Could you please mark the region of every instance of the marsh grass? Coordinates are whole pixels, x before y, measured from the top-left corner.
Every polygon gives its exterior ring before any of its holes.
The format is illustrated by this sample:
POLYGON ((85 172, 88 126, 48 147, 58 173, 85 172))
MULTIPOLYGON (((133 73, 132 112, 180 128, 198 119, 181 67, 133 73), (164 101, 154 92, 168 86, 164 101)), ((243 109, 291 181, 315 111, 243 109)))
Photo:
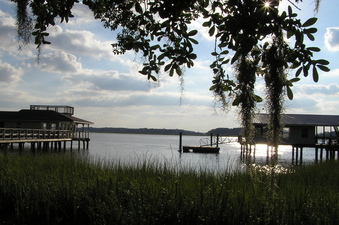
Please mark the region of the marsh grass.
POLYGON ((86 157, 80 158, 70 156, 54 154, 24 154, 20 155, 6 154, 0 154, 0 219, 7 224, 188 224, 339 224, 339 163, 333 161, 298 168, 273 175, 265 170, 249 167, 247 172, 228 172, 215 174, 205 171, 181 170, 170 164, 162 165, 149 161, 139 161, 133 166, 111 161, 95 160, 86 157))

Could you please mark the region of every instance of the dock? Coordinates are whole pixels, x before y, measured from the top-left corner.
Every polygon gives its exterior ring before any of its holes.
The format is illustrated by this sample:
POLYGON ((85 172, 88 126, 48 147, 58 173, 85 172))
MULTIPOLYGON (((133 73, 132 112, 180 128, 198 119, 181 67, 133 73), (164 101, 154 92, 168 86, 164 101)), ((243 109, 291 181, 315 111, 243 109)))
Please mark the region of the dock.
POLYGON ((220 149, 220 147, 208 146, 183 146, 182 149, 183 147, 183 152, 187 152, 204 153, 219 153, 220 149))
POLYGON ((83 142, 83 149, 88 149, 89 141, 89 132, 80 131, 64 130, 35 129, 9 128, 0 128, 0 149, 7 149, 9 146, 12 150, 14 144, 18 145, 19 150, 23 150, 26 143, 30 145, 30 150, 44 150, 53 149, 57 150, 66 149, 66 143, 69 142, 70 144, 70 148, 72 151, 73 143, 74 141, 78 142, 78 149, 80 149, 81 144, 79 143, 83 142))
POLYGON ((187 153, 191 152, 194 153, 219 153, 220 149, 219 144, 227 143, 231 141, 230 140, 220 137, 219 134, 215 136, 214 137, 211 133, 209 138, 204 138, 200 139, 200 145, 196 146, 192 146, 186 145, 182 146, 182 134, 180 131, 179 146, 179 152, 187 153))

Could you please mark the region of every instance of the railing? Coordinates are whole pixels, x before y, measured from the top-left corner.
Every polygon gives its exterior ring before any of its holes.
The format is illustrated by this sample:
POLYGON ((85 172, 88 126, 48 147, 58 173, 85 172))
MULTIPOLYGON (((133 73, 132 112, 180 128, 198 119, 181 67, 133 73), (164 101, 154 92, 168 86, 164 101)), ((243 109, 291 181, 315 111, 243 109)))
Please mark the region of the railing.
POLYGON ((80 130, 82 131, 78 130, 80 131, 75 131, 73 134, 73 138, 76 139, 89 139, 89 131, 87 130, 80 130))
POLYGON ((227 143, 236 142, 236 139, 234 138, 228 137, 224 137, 218 136, 220 137, 213 136, 211 140, 211 138, 202 138, 199 140, 200 144, 200 146, 210 146, 218 144, 216 143, 220 144, 223 144, 227 143))
POLYGON ((38 129, 32 129, 12 128, 0 128, 0 141, 4 141, 23 140, 47 139, 72 139, 77 138, 75 139, 89 138, 89 132, 81 131, 61 130, 38 129))

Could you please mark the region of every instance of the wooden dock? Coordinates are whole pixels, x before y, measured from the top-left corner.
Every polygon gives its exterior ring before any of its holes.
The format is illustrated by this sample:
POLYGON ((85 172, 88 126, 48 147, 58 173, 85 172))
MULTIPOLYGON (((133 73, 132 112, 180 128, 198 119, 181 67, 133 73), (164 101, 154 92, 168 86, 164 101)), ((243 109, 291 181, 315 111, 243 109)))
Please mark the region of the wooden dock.
POLYGON ((206 138, 200 139, 200 145, 198 146, 182 146, 182 134, 180 131, 179 138, 179 152, 190 153, 188 152, 199 153, 219 153, 220 150, 219 143, 224 143, 224 140, 217 135, 216 137, 213 137, 213 134, 210 134, 210 138, 206 138))
POLYGON ((323 160, 323 153, 325 150, 325 154, 326 160, 330 159, 334 159, 336 158, 335 156, 337 155, 337 159, 339 159, 339 145, 333 145, 321 144, 311 145, 313 144, 307 145, 299 144, 295 144, 293 145, 292 146, 292 165, 295 161, 297 165, 298 164, 302 164, 303 160, 303 154, 304 148, 310 148, 314 149, 315 153, 315 159, 316 163, 319 160, 323 160))
POLYGON ((79 143, 83 142, 83 149, 88 149, 89 141, 89 133, 80 131, 62 130, 38 129, 7 128, 0 128, 0 149, 8 149, 8 145, 12 150, 14 143, 18 145, 19 150, 23 150, 25 143, 30 143, 30 150, 44 150, 53 149, 57 150, 66 149, 66 143, 70 141, 70 148, 72 151, 73 141, 78 142, 78 149, 80 149, 81 144, 79 143))
POLYGON ((220 149, 219 147, 211 146, 183 146, 182 149, 183 147, 183 152, 187 152, 204 153, 219 153, 220 149))

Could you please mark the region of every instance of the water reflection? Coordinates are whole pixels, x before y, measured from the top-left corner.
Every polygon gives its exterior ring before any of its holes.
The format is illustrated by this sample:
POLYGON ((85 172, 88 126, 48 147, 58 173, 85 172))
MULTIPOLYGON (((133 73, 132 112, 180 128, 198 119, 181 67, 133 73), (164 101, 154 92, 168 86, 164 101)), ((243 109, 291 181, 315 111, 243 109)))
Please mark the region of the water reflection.
MULTIPOLYGON (((241 154, 241 147, 239 143, 233 142, 219 145, 221 151, 217 154, 205 153, 178 153, 179 140, 179 136, 173 135, 148 135, 124 134, 92 133, 91 140, 88 150, 78 149, 77 143, 74 143, 72 152, 68 147, 65 151, 48 150, 48 152, 56 152, 75 157, 89 157, 95 160, 110 161, 124 165, 139 165, 144 162, 153 163, 156 165, 163 165, 177 169, 186 169, 199 171, 204 170, 215 172, 221 172, 246 171, 247 168, 258 168, 260 167, 267 168, 267 165, 288 168, 293 164, 292 151, 292 146, 279 146, 278 152, 273 151, 265 145, 256 145, 249 154, 241 154)), ((200 136, 183 136, 183 145, 195 146, 199 144, 200 136)), ((303 164, 315 161, 314 149, 305 149, 303 155, 303 164)), ((30 151, 27 147, 26 151, 30 151)))

